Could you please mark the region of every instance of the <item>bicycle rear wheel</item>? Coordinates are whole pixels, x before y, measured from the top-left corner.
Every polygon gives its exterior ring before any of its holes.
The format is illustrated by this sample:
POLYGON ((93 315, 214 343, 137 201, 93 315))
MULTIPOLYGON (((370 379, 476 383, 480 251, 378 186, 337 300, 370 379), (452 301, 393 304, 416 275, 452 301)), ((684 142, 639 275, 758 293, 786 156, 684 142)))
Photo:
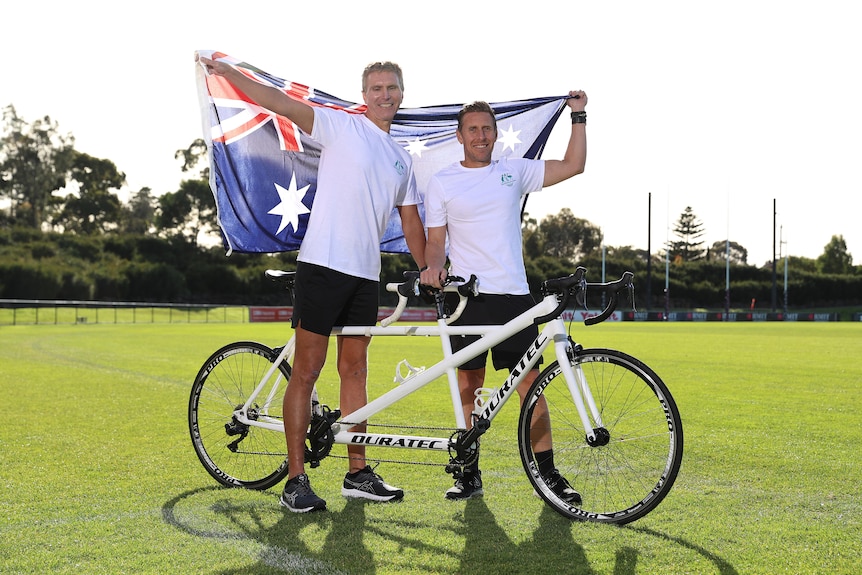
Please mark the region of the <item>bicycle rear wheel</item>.
MULTIPOLYGON (((280 482, 288 473, 284 433, 242 423, 236 419, 234 412, 243 406, 270 368, 278 353, 270 348, 256 342, 235 342, 222 347, 206 361, 195 379, 189 399, 188 418, 192 442, 197 455, 207 472, 221 484, 227 486, 264 490, 280 482)), ((282 421, 282 397, 292 369, 284 361, 275 371, 248 411, 248 418, 260 421, 267 420, 274 423, 282 421)))
POLYGON ((669 492, 680 469, 683 450, 683 431, 678 409, 667 387, 653 371, 640 361, 619 351, 606 349, 586 349, 577 351, 570 363, 577 374, 582 373, 601 416, 603 427, 598 430, 599 444, 589 445, 574 401, 558 362, 551 363, 533 383, 522 408, 519 423, 519 448, 524 468, 537 493, 555 510, 568 518, 606 523, 623 524, 637 520, 653 510, 669 492), (541 397, 547 402, 553 439, 554 465, 582 497, 582 503, 568 503, 553 491, 539 471, 531 439, 547 429, 547 422, 530 425, 541 397))

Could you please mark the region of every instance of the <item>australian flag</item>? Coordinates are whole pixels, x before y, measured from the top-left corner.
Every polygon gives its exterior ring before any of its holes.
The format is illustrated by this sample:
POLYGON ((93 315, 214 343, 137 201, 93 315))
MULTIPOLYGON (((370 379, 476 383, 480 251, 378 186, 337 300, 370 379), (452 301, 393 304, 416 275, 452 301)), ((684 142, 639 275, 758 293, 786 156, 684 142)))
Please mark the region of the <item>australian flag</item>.
MULTIPOLYGON (((227 253, 269 253, 299 250, 314 202, 320 147, 289 120, 257 105, 220 76, 208 75, 201 64, 196 64, 196 73, 204 133, 210 157, 210 182, 218 209, 218 217, 227 253)), ((390 130, 391 136, 411 154, 418 190, 422 193, 430 177, 437 171, 463 158, 463 149, 456 139, 457 116, 462 104, 416 108, 401 108, 390 130)), ((497 117, 498 137, 494 151, 494 158, 509 156, 539 159, 552 129, 565 106, 566 96, 491 103, 497 117)), ((282 79, 220 52, 200 50, 199 55, 229 63, 254 80, 281 89, 292 97, 314 105, 341 109, 349 113, 364 113, 365 105, 343 100, 307 86, 282 79)), ((381 245, 381 251, 391 253, 409 253, 404 239, 398 212, 394 210, 381 245)))

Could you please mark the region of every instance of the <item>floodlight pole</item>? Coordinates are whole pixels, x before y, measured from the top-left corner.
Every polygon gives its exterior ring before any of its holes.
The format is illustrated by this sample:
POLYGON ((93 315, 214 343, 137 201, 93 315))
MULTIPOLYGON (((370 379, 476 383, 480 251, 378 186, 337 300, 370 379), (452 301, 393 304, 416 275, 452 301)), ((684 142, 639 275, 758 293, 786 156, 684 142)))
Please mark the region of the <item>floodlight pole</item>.
POLYGON ((669 309, 670 305, 669 296, 669 251, 670 247, 669 236, 669 193, 668 195, 666 213, 667 218, 666 225, 665 259, 665 278, 664 301, 665 314, 663 318, 667 321, 669 318, 669 309))
POLYGON ((725 321, 728 321, 729 314, 730 292, 730 250, 729 246, 730 228, 729 222, 730 214, 730 201, 728 196, 727 224, 726 237, 726 252, 725 252, 726 268, 725 303, 725 321))
POLYGON ((648 312, 651 308, 652 304, 651 295, 651 192, 648 195, 648 210, 647 225, 648 229, 647 238, 646 269, 647 273, 646 298, 646 307, 648 312))
POLYGON ((669 316, 669 251, 669 247, 666 247, 665 260, 665 279, 664 300, 665 320, 667 320, 669 316))
POLYGON ((783 224, 780 228, 780 249, 784 254, 784 281, 783 304, 783 311, 786 315, 788 311, 788 275, 789 253, 786 247, 787 242, 783 240, 783 224))
POLYGON ((726 274, 725 297, 725 318, 727 319, 729 313, 730 291, 730 261, 729 238, 726 241, 726 252, 725 256, 726 260, 726 274))
POLYGON ((776 231, 775 227, 777 211, 775 198, 772 198, 772 311, 774 311, 778 301, 778 268, 775 255, 776 253, 775 245, 776 231))

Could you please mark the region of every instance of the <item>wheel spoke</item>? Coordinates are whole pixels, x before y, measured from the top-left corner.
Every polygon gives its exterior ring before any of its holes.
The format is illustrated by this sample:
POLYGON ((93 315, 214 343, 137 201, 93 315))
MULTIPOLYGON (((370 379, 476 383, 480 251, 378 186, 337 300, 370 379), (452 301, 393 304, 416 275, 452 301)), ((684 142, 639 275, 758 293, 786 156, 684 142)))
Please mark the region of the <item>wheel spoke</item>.
MULTIPOLYGON (((271 366, 277 354, 267 347, 253 342, 238 342, 224 347, 212 355, 203 366, 193 385, 189 403, 189 424, 193 445, 200 460, 210 475, 223 485, 265 489, 279 482, 287 474, 284 434, 236 421, 235 411, 241 409, 271 366)), ((267 405, 266 418, 275 421, 282 419, 281 405, 267 405)), ((289 366, 282 365, 272 377, 290 378, 289 366)), ((259 409, 254 405, 249 411, 249 420, 259 419, 259 409)))
POLYGON ((556 510, 569 518, 621 524, 636 520, 655 508, 670 490, 678 472, 682 456, 682 429, 679 413, 667 388, 654 372, 638 360, 615 350, 595 349, 580 351, 571 365, 582 370, 602 418, 602 424, 609 434, 609 443, 591 448, 586 442, 585 433, 577 409, 559 365, 555 362, 543 372, 530 389, 519 423, 519 447, 525 468, 536 490, 556 510), (582 502, 576 506, 564 501, 538 471, 529 436, 537 432, 529 425, 541 403, 540 398, 544 398, 550 415, 555 466, 581 496, 582 502))

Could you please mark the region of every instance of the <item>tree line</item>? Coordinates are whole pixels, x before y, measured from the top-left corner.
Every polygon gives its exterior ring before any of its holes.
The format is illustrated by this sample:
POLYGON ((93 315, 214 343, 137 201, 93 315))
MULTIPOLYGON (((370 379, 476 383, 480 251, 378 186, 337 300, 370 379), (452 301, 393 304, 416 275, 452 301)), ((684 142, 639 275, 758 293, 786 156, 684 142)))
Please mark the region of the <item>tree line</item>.
MULTIPOLYGON (((117 195, 125 185, 125 176, 111 160, 96 158, 75 149, 73 136, 61 134, 57 125, 47 116, 28 124, 9 105, 4 111, 0 137, 0 299, 24 299, 277 305, 287 303, 287 296, 266 280, 263 271, 269 268, 293 269, 296 253, 234 254, 228 259, 220 245, 215 203, 210 189, 205 141, 197 140, 174 155, 190 178, 181 181, 177 190, 155 197, 148 187, 129 194, 126 202, 117 195)), ((675 239, 653 255, 632 247, 603 246, 602 229, 564 209, 539 221, 525 213, 523 220, 524 250, 530 288, 538 294, 542 279, 571 273, 578 264, 587 268, 589 281, 598 281, 603 268, 610 280, 629 270, 636 274, 636 304, 639 309, 663 308, 668 297, 672 307, 747 307, 751 299, 768 302, 775 289, 775 271, 771 265, 760 268, 748 264, 746 248, 728 239, 706 247, 701 240, 706 230, 689 206, 674 225, 675 239), (728 303, 725 278, 728 263, 732 272, 728 303)), ((852 305, 862 300, 862 270, 853 264, 842 236, 834 236, 818 259, 791 257, 775 264, 781 277, 786 264, 791 272, 788 288, 793 306, 852 305)), ((381 290, 384 283, 399 280, 402 272, 415 266, 409 254, 382 254, 381 290)), ((395 296, 381 291, 381 303, 392 303, 395 296)))

